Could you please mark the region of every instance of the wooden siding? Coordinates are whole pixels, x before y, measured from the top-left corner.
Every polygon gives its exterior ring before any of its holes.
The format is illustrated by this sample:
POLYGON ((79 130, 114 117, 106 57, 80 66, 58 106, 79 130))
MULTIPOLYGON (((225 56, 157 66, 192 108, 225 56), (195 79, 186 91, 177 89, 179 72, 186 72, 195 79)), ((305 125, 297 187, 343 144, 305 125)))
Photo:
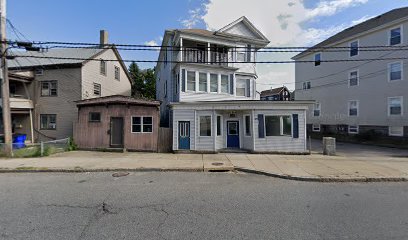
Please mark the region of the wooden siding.
POLYGON ((159 128, 158 145, 158 152, 162 153, 166 153, 171 152, 172 148, 172 133, 173 133, 171 128, 161 128, 163 127, 159 128))
POLYGON ((74 139, 80 148, 89 149, 102 149, 110 147, 110 136, 108 132, 110 129, 110 121, 111 117, 123 117, 124 121, 124 148, 129 150, 140 151, 157 151, 157 145, 159 129, 159 111, 157 106, 143 106, 109 105, 107 106, 84 106, 79 109, 78 120, 75 124, 74 139), (153 120, 153 133, 131 133, 131 116, 152 116, 153 120), (89 112, 101 112, 101 122, 89 122, 89 112))

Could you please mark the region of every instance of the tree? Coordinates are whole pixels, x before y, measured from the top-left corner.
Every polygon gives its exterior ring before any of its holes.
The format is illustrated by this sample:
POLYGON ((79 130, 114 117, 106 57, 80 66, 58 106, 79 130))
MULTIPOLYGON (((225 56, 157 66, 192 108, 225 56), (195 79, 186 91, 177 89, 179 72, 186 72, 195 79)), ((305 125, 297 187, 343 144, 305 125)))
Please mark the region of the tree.
POLYGON ((156 97, 156 83, 154 69, 148 69, 142 74, 144 75, 144 79, 145 87, 143 96, 150 99, 155 99, 156 97))
POLYGON ((129 67, 129 72, 132 79, 133 84, 132 87, 132 96, 138 98, 142 98, 155 99, 156 95, 155 76, 154 67, 153 69, 149 69, 141 70, 135 62, 132 62, 129 67))
POLYGON ((144 83, 142 73, 140 69, 137 64, 138 63, 132 62, 129 67, 129 72, 133 83, 132 88, 132 96, 136 97, 140 97, 143 96, 144 88, 144 83))

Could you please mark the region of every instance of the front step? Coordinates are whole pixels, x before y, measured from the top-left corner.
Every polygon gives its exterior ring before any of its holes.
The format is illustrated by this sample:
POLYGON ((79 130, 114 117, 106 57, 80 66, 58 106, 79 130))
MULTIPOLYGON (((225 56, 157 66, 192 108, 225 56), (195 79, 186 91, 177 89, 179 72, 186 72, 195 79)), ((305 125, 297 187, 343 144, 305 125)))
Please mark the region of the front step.
POLYGON ((249 151, 248 150, 240 149, 232 149, 226 148, 228 149, 222 149, 218 151, 221 153, 249 153, 249 151))

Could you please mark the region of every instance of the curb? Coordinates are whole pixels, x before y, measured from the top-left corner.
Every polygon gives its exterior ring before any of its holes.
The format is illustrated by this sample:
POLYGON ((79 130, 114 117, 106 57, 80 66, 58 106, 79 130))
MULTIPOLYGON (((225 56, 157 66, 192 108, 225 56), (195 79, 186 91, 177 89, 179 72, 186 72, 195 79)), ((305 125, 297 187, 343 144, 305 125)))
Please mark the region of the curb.
POLYGON ((407 182, 408 178, 403 177, 387 178, 368 178, 364 177, 358 178, 344 178, 322 177, 308 177, 296 176, 281 174, 271 173, 255 170, 247 169, 245 168, 235 167, 236 172, 237 171, 260 175, 277 178, 289 180, 301 181, 306 182, 320 182, 325 183, 336 182, 338 183, 357 182, 365 183, 370 182, 407 182))
POLYGON ((97 172, 119 172, 123 171, 130 172, 204 172, 204 169, 193 169, 189 168, 181 169, 183 168, 177 169, 171 169, 151 168, 142 168, 138 169, 37 169, 23 170, 25 169, 20 170, 16 169, 0 169, 0 173, 76 173, 97 172))

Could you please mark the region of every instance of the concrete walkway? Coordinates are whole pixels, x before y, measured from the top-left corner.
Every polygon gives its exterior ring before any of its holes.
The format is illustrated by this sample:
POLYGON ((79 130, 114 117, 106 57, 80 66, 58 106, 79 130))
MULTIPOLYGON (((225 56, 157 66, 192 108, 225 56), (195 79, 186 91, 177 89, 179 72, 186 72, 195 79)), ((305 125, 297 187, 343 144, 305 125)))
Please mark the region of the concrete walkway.
POLYGON ((377 157, 358 157, 342 156, 329 157, 318 154, 313 154, 309 156, 242 154, 168 154, 146 153, 113 153, 78 151, 59 154, 44 158, 10 159, 0 159, 0 172, 21 171, 134 171, 227 171, 236 170, 289 179, 311 181, 408 181, 408 158, 400 156, 387 157, 383 156, 377 157))

